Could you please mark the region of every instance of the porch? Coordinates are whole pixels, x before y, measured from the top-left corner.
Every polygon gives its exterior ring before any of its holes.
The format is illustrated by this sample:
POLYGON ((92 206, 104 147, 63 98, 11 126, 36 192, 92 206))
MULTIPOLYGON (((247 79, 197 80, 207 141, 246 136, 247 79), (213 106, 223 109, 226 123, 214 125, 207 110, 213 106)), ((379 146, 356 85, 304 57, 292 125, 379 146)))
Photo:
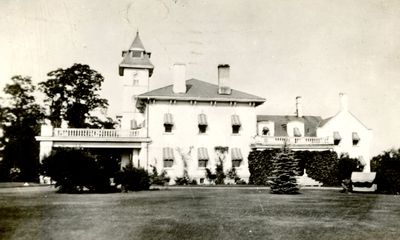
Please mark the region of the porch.
POLYGON ((41 135, 36 137, 36 140, 40 142, 40 161, 50 154, 53 148, 102 148, 125 149, 123 154, 121 156, 121 167, 131 163, 135 165, 147 165, 148 145, 151 141, 146 135, 145 129, 130 130, 114 129, 92 129, 70 128, 54 128, 48 125, 44 125, 41 129, 41 135))

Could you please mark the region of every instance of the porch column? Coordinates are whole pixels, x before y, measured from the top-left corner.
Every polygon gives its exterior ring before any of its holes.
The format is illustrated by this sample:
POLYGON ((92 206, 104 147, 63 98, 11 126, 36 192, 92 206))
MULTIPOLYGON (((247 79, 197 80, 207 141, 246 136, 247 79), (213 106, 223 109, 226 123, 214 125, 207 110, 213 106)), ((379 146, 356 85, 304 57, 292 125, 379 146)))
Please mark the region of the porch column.
POLYGON ((41 141, 40 144, 40 148, 39 159, 41 164, 42 162, 42 161, 45 157, 49 156, 52 150, 53 142, 51 141, 41 141))
POLYGON ((138 154, 138 160, 140 163, 140 167, 141 167, 147 170, 149 169, 148 152, 148 143, 146 142, 142 142, 141 144, 141 148, 139 153, 138 154))
MULTIPOLYGON (((52 150, 53 145, 53 141, 49 141, 44 140, 40 141, 40 146, 39 159, 41 164, 42 162, 42 160, 47 156, 49 156, 52 150)), ((51 124, 47 119, 44 124, 41 127, 40 137, 52 137, 53 135, 53 128, 51 124)))

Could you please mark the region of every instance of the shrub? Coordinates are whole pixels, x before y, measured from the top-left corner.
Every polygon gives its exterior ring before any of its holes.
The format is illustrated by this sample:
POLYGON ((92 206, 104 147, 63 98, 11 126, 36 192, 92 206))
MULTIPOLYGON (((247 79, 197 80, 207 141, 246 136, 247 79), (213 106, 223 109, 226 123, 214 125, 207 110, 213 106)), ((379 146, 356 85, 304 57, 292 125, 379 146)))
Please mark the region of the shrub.
POLYGON ((354 158, 350 158, 348 154, 341 154, 338 165, 338 180, 341 181, 346 179, 350 179, 351 177, 352 172, 360 172, 362 171, 364 167, 360 161, 358 159, 354 158))
POLYGON ((57 149, 52 151, 50 155, 43 160, 42 170, 44 175, 51 177, 56 183, 56 187, 58 187, 60 192, 72 193, 85 191, 96 192, 105 192, 112 191, 109 180, 112 176, 108 168, 101 165, 105 162, 104 158, 98 161, 95 156, 92 155, 86 151, 78 149, 65 149, 57 149))
MULTIPOLYGON (((357 159, 349 158, 348 155, 342 155, 339 159, 335 151, 294 151, 295 158, 298 159, 299 175, 302 175, 306 168, 308 176, 316 180, 321 182, 326 186, 339 186, 342 179, 350 178, 352 171, 362 171, 362 165, 357 159)), ((268 185, 268 177, 272 176, 272 160, 280 151, 275 149, 268 150, 260 151, 254 150, 248 155, 250 176, 249 182, 252 184, 261 185, 268 185)))
POLYGON ((158 172, 155 166, 152 166, 152 173, 150 177, 151 183, 153 185, 165 185, 169 183, 170 179, 167 175, 166 171, 164 170, 160 173, 162 174, 158 174, 158 172))
POLYGON ((394 150, 386 151, 382 154, 379 155, 372 158, 371 163, 371 171, 376 172, 377 174, 375 182, 377 183, 378 189, 379 192, 383 193, 400 194, 400 149, 398 150, 394 150))
POLYGON ((271 189, 271 193, 286 194, 294 194, 298 193, 299 189, 296 178, 295 178, 298 174, 298 165, 299 167, 298 159, 296 159, 294 153, 285 145, 280 153, 276 154, 272 161, 273 168, 271 176, 269 178, 271 189))
POLYGON ((148 190, 150 187, 150 177, 146 170, 142 168, 135 168, 131 163, 123 168, 123 170, 118 173, 116 178, 115 180, 116 184, 121 184, 122 189, 125 191, 135 191, 148 190))
POLYGON ((182 176, 184 177, 176 177, 175 180, 175 184, 178 185, 190 185, 188 184, 192 181, 186 176, 182 176))
POLYGON ((216 165, 216 175, 215 184, 224 184, 224 180, 226 177, 226 176, 223 170, 223 165, 222 160, 220 163, 216 165))
POLYGON ((272 158, 280 151, 275 149, 273 150, 268 150, 260 151, 254 150, 249 153, 248 161, 249 166, 250 176, 249 182, 250 184, 261 185, 269 185, 268 182, 268 177, 271 176, 272 168, 272 158))
POLYGON ((215 175, 217 174, 213 174, 209 168, 207 168, 205 169, 206 173, 206 177, 207 179, 210 183, 214 183, 217 176, 215 175))

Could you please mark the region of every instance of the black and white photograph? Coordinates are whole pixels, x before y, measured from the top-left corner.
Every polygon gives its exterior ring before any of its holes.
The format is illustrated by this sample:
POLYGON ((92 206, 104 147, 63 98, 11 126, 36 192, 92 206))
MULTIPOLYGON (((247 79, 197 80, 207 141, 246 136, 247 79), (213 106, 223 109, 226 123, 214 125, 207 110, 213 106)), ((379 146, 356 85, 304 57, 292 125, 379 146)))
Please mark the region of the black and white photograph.
POLYGON ((196 0, 96 0, 0 0, 0 239, 116 239, 216 239, 353 240, 400 239, 400 1, 394 0, 196 0))

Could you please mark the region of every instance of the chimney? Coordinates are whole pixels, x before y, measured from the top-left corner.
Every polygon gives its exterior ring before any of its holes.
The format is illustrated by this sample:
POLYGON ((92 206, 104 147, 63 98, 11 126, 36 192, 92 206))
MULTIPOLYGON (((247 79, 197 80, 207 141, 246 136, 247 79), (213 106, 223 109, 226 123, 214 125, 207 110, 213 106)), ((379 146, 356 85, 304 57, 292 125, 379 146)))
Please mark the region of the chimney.
POLYGON ((173 66, 173 92, 176 93, 186 93, 186 79, 185 81, 186 75, 186 68, 185 64, 179 63, 175 63, 173 66))
POLYGON ((296 99, 296 113, 297 117, 301 117, 299 118, 303 117, 302 103, 302 99, 301 96, 297 96, 296 99))
POLYGON ((230 66, 227 64, 221 64, 219 65, 218 66, 218 94, 225 95, 230 95, 231 93, 231 87, 230 89, 229 84, 230 66))
POLYGON ((348 99, 347 94, 343 93, 342 93, 339 94, 340 100, 340 111, 348 111, 348 99))

